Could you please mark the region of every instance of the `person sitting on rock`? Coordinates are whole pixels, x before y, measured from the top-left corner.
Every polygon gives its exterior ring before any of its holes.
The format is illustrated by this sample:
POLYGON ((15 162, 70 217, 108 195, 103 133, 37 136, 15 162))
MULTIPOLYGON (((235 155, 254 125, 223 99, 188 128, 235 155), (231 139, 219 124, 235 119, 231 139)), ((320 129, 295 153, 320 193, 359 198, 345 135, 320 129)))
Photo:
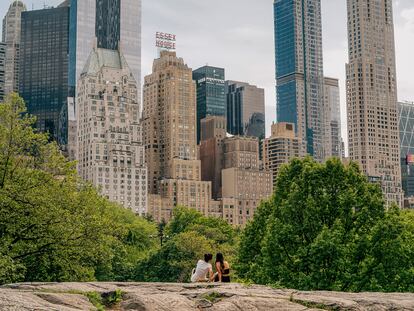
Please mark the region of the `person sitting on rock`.
POLYGON ((210 262, 213 258, 212 254, 205 254, 204 256, 204 260, 199 260, 195 269, 193 269, 191 278, 191 282, 195 283, 198 282, 209 282, 214 280, 215 274, 213 274, 212 266, 210 262))
POLYGON ((222 253, 217 253, 216 256, 216 261, 215 265, 216 267, 217 273, 215 277, 215 282, 219 282, 230 283, 230 267, 227 261, 224 260, 224 257, 222 253))

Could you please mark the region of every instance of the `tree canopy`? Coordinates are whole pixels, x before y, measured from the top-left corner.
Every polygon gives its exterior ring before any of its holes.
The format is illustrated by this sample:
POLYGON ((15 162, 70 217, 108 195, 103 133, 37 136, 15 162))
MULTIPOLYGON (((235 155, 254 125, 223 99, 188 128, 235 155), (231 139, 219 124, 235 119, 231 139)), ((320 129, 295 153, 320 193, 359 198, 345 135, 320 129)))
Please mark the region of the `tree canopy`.
POLYGON ((50 142, 47 135, 34 130, 35 119, 28 115, 23 100, 13 93, 0 106, 0 284, 24 281, 135 281, 188 282, 191 270, 204 253, 222 252, 240 278, 256 283, 308 290, 370 291, 414 291, 414 211, 402 211, 396 207, 386 208, 379 185, 369 183, 355 162, 345 166, 339 159, 332 159, 321 165, 310 158, 292 160, 290 164, 283 167, 278 176, 273 197, 258 208, 252 221, 243 229, 236 229, 221 219, 206 217, 192 209, 177 207, 170 223, 155 224, 102 197, 92 185, 80 179, 76 172, 76 164, 66 160, 55 143, 50 142))
POLYGON ((368 182, 355 162, 345 166, 337 159, 332 159, 321 165, 310 158, 302 160, 297 159, 283 167, 277 179, 274 196, 259 208, 252 222, 248 224, 242 235, 238 256, 238 272, 241 277, 262 284, 275 284, 286 287, 309 290, 370 291, 413 291, 414 263, 413 212, 402 212, 396 208, 386 209, 380 187, 368 182))
POLYGON ((174 216, 170 223, 164 228, 164 236, 165 242, 161 248, 153 253, 148 259, 139 263, 136 271, 135 280, 140 281, 171 282, 189 282, 191 271, 195 267, 198 260, 203 258, 204 253, 213 253, 222 252, 228 261, 232 262, 236 252, 237 242, 237 231, 222 219, 207 217, 194 210, 182 207, 177 207, 174 211, 174 216))
POLYGON ((33 126, 35 119, 27 114, 23 100, 15 94, 11 94, 0 106, 0 283, 23 281, 74 281, 126 279, 137 263, 157 242, 149 237, 156 233, 156 226, 136 216, 131 212, 111 203, 99 195, 95 188, 79 179, 76 173, 75 164, 66 160, 55 143, 49 142, 47 135, 35 131, 33 126))

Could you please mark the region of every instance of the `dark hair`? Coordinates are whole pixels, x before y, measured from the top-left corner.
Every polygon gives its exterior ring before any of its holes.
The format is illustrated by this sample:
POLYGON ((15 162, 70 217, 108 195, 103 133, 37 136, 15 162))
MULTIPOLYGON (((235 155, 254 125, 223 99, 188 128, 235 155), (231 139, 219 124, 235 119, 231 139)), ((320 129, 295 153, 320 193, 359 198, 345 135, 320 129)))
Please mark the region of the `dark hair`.
POLYGON ((219 262, 220 262, 221 267, 224 267, 224 257, 222 253, 217 253, 216 256, 216 263, 219 262))
POLYGON ((211 259, 212 261, 213 255, 209 253, 205 254, 204 255, 204 260, 205 262, 209 262, 211 259))

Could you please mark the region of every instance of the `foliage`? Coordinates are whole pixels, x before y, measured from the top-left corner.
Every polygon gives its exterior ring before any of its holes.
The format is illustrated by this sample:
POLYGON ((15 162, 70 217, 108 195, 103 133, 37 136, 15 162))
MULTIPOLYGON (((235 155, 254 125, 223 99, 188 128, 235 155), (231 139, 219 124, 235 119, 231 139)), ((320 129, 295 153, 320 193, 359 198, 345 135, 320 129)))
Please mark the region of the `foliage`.
POLYGON ((23 281, 76 281, 124 279, 143 256, 155 245, 149 236, 157 231, 155 226, 101 197, 92 186, 80 180, 76 173, 75 164, 67 161, 60 152, 55 143, 49 143, 47 135, 36 132, 32 126, 36 120, 27 114, 23 100, 12 93, 0 107, 0 283, 23 281))
POLYGON ((140 281, 171 282, 188 282, 190 278, 191 272, 199 259, 202 259, 205 253, 223 252, 227 260, 231 261, 236 251, 237 237, 235 230, 228 224, 221 219, 205 217, 195 210, 181 207, 177 207, 174 211, 174 216, 171 222, 166 226, 164 234, 168 238, 161 248, 152 254, 148 259, 141 262, 137 267, 135 280, 140 281))
POLYGON ((101 293, 96 292, 92 291, 94 292, 87 292, 85 295, 88 299, 91 304, 98 310, 96 311, 105 311, 105 306, 104 308, 102 297, 100 294, 101 293))
POLYGON ((266 284, 278 284, 285 287, 309 290, 374 291, 401 291, 414 290, 412 283, 414 276, 414 246, 412 213, 402 213, 397 209, 385 210, 381 191, 377 185, 370 184, 354 162, 345 167, 338 159, 332 159, 323 164, 317 163, 310 158, 302 160, 294 160, 282 169, 278 177, 274 196, 270 201, 262 204, 251 223, 246 228, 242 235, 238 257, 238 271, 242 277, 257 283, 266 284))

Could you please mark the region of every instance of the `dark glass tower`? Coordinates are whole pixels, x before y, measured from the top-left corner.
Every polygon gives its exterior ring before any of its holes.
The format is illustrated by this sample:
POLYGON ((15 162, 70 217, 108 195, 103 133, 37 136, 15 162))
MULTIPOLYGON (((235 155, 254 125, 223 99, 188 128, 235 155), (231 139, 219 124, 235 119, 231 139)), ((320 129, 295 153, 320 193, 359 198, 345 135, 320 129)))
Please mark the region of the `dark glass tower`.
POLYGON ((37 126, 41 131, 49 133, 51 138, 56 140, 61 145, 67 145, 67 108, 68 86, 68 65, 69 43, 69 8, 65 2, 60 7, 47 9, 22 12, 22 22, 20 58, 20 81, 19 85, 20 93, 27 105, 28 112, 37 117, 37 126))
POLYGON ((195 79, 197 95, 197 143, 200 143, 200 134, 201 130, 200 123, 206 116, 226 116, 225 78, 225 69, 209 66, 205 66, 193 71, 193 81, 195 79))
POLYGON ((400 137, 401 159, 402 181, 402 186, 406 197, 414 197, 414 103, 405 102, 398 103, 400 137))
POLYGON ((97 42, 98 48, 101 48, 113 50, 117 50, 121 36, 121 9, 120 0, 96 0, 96 32, 97 42))
POLYGON ((302 151, 311 155, 316 159, 322 161, 326 156, 324 144, 326 132, 324 126, 324 86, 322 44, 321 0, 274 0, 274 13, 276 64, 277 121, 294 123, 298 136, 303 141, 302 151))

